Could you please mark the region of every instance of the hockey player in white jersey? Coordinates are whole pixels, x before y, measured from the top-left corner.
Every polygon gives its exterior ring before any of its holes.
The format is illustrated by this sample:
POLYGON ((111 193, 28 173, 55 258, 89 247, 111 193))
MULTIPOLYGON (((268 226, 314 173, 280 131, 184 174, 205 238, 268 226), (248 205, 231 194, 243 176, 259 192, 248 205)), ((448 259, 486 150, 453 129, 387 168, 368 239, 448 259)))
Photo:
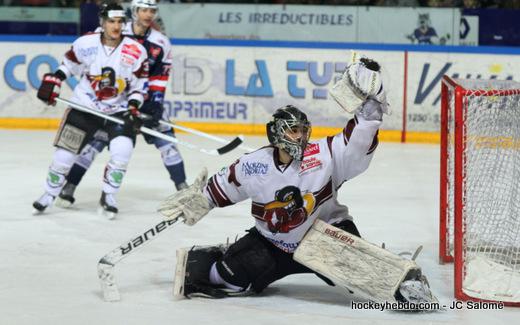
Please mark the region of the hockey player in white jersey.
POLYGON ((174 289, 176 296, 201 296, 218 298, 262 292, 272 282, 291 274, 302 273, 315 273, 327 283, 347 286, 364 287, 373 299, 407 299, 411 296, 417 297, 415 290, 417 282, 422 289, 422 281, 406 282, 421 276, 420 269, 411 261, 369 244, 363 245, 365 258, 358 259, 360 265, 365 259, 374 263, 366 265, 360 277, 348 281, 350 272, 346 263, 340 255, 352 251, 345 259, 354 261, 361 253, 347 247, 362 240, 348 209, 337 200, 337 192, 344 183, 364 172, 368 168, 378 144, 378 130, 382 122, 383 113, 388 109, 378 63, 365 57, 348 66, 340 85, 334 93, 340 97, 347 93, 346 107, 356 102, 354 118, 348 121, 340 133, 314 142, 308 142, 311 134, 311 124, 304 112, 290 105, 277 109, 266 126, 269 145, 242 157, 207 180, 205 171, 189 188, 166 199, 158 210, 168 219, 183 218, 186 224, 193 225, 213 208, 228 206, 247 199, 252 199, 251 213, 255 220, 255 226, 243 237, 229 246, 199 246, 178 250, 174 289), (340 247, 331 257, 339 260, 320 261, 319 257, 330 250, 326 247, 310 254, 310 260, 302 264, 293 259, 301 244, 308 251, 326 242, 340 239, 330 247, 340 247), (302 239, 315 231, 316 224, 328 229, 318 239, 308 238, 304 246, 302 239), (375 274, 374 268, 384 272, 373 280, 374 284, 366 284, 367 274, 375 274), (392 283, 379 283, 378 279, 385 281, 387 269, 392 269, 392 283), (408 291, 401 294, 401 282, 406 283, 408 291))
POLYGON ((128 165, 134 147, 136 131, 142 124, 138 110, 144 100, 147 91, 148 71, 148 61, 146 49, 136 41, 121 34, 126 17, 123 8, 116 3, 105 3, 100 10, 100 22, 103 29, 101 33, 94 33, 79 37, 66 53, 62 63, 55 72, 45 74, 38 92, 38 98, 49 104, 55 104, 55 99, 59 94, 62 81, 73 75, 80 77, 79 83, 74 90, 72 101, 109 115, 120 117, 125 121, 124 127, 96 116, 68 108, 63 118, 54 143, 57 148, 50 166, 45 187, 45 192, 33 205, 35 212, 42 212, 51 205, 65 183, 65 178, 81 151, 93 138, 95 133, 99 131, 106 133, 110 146, 110 159, 105 168, 100 204, 103 212, 109 217, 114 217, 118 211, 115 199, 128 165))
MULTIPOLYGON (((153 117, 150 121, 145 121, 144 126, 154 129, 174 138, 173 128, 158 124, 159 119, 169 120, 168 112, 164 112, 163 102, 172 62, 170 40, 164 35, 151 27, 157 15, 158 11, 156 0, 133 0, 131 4, 132 22, 128 22, 123 30, 123 34, 136 40, 146 48, 149 60, 149 88, 147 96, 140 111, 153 117)), ((68 207, 75 202, 74 193, 76 188, 98 153, 102 151, 108 144, 106 134, 99 132, 92 141, 88 143, 81 152, 66 178, 66 184, 59 195, 56 204, 61 207, 68 207)), ((159 138, 143 134, 146 142, 154 145, 159 151, 165 167, 177 190, 187 187, 183 160, 176 145, 159 138)))

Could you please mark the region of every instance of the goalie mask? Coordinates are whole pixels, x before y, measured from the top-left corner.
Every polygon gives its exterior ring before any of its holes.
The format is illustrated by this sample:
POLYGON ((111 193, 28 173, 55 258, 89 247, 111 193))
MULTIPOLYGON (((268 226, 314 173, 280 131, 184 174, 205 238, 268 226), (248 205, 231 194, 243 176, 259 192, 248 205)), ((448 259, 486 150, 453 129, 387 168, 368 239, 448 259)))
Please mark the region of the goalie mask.
POLYGON ((368 99, 371 98, 382 104, 381 106, 384 113, 389 113, 389 106, 386 97, 386 90, 384 86, 381 70, 381 66, 376 61, 364 57, 360 58, 358 54, 354 52, 350 63, 345 70, 341 78, 333 87, 330 91, 331 96, 338 102, 343 109, 350 113, 354 112, 357 109, 368 99))
POLYGON ((296 107, 288 104, 287 106, 277 109, 273 115, 273 120, 267 123, 266 127, 268 139, 271 144, 288 153, 291 157, 297 161, 301 161, 311 133, 311 124, 308 120, 306 114, 301 111, 296 107))

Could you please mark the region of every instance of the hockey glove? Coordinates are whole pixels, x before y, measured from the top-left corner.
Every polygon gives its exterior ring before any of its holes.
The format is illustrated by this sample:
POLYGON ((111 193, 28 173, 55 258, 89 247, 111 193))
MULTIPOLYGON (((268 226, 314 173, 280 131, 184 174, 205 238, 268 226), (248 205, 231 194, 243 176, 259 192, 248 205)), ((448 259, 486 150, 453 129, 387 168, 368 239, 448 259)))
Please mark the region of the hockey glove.
POLYGON ((158 126, 163 114, 163 106, 161 103, 152 101, 146 101, 142 106, 139 111, 149 116, 149 120, 145 120, 143 125, 150 128, 153 128, 158 126))
POLYGON ((130 100, 128 104, 128 110, 123 113, 122 117, 125 123, 125 127, 131 128, 137 133, 139 133, 140 128, 143 124, 143 120, 141 117, 140 111, 138 109, 139 104, 140 103, 135 100, 130 100))
POLYGON ((158 210, 165 218, 167 220, 173 220, 179 218, 183 218, 185 224, 192 226, 196 223, 211 210, 210 203, 202 191, 207 182, 207 169, 204 168, 193 184, 184 189, 177 192, 173 195, 165 199, 158 210))
POLYGON ((55 105, 56 103, 55 98, 59 97, 61 86, 62 80, 58 74, 46 73, 43 77, 42 82, 39 88, 37 93, 37 97, 44 102, 49 105, 55 105))

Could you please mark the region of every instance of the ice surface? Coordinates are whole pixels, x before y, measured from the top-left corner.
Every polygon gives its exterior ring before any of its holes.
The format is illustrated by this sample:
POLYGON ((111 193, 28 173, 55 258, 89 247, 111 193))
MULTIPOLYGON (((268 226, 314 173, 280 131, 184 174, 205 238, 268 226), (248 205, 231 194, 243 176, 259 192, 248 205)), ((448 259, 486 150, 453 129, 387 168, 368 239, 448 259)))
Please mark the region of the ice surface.
MULTIPOLYGON (((336 288, 328 287, 314 275, 294 275, 275 283, 260 296, 217 300, 197 299, 174 301, 171 295, 176 248, 198 244, 212 244, 235 238, 253 225, 248 201, 227 208, 214 210, 196 226, 177 225, 117 265, 115 271, 122 298, 118 303, 103 302, 96 271, 96 263, 102 255, 162 220, 155 210, 164 197, 174 192, 174 187, 162 165, 159 152, 140 139, 118 198, 120 213, 114 221, 105 220, 96 213, 100 193, 103 168, 109 157, 106 152, 100 155, 76 192, 76 203, 72 210, 52 209, 42 216, 31 216, 32 202, 41 195, 47 170, 54 149, 51 145, 55 133, 51 131, 22 131, 0 130, 0 257, 0 324, 300 324, 480 324, 515 324, 520 318, 520 309, 489 310, 479 311, 464 309, 425 314, 409 314, 386 311, 350 309, 350 301, 355 298, 336 288)), ((433 291, 444 305, 451 305, 453 295, 452 266, 437 264, 438 228, 438 188, 439 148, 435 145, 381 143, 372 164, 366 173, 344 184, 340 192, 340 201, 347 203, 363 237, 378 244, 385 242, 388 249, 395 251, 412 251, 419 245, 425 246, 417 261, 428 277, 433 291)), ((205 156, 198 152, 181 148, 190 182, 195 178, 202 166, 207 166, 211 174, 233 162, 240 154, 240 149, 220 157, 205 156)), ((219 143, 180 133, 180 139, 214 149, 219 143)), ((266 143, 263 137, 246 137, 247 145, 257 147, 266 143)))

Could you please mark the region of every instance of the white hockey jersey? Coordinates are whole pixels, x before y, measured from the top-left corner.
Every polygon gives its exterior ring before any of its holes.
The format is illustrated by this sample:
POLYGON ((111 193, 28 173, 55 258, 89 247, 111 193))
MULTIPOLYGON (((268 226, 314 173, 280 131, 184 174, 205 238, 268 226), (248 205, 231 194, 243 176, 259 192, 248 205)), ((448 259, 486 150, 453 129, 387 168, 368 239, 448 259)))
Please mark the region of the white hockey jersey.
POLYGON ((288 166, 280 166, 278 162, 277 151, 272 145, 243 156, 230 166, 223 169, 208 180, 204 193, 214 207, 224 207, 251 198, 253 202, 251 212, 256 221, 256 229, 281 250, 292 253, 317 217, 331 224, 349 218, 348 208, 337 201, 337 191, 344 182, 360 174, 368 168, 378 143, 377 136, 380 121, 366 121, 361 118, 354 118, 349 121, 341 133, 309 144, 305 151, 303 161, 299 163, 293 160, 288 166))
POLYGON ((115 49, 109 49, 101 43, 101 33, 92 33, 80 37, 74 41, 70 50, 66 53, 63 61, 59 68, 68 77, 72 75, 80 76, 80 80, 73 93, 72 101, 77 102, 106 114, 112 114, 127 110, 128 106, 128 101, 134 99, 142 103, 148 89, 148 64, 146 48, 131 38, 125 37, 115 49))

